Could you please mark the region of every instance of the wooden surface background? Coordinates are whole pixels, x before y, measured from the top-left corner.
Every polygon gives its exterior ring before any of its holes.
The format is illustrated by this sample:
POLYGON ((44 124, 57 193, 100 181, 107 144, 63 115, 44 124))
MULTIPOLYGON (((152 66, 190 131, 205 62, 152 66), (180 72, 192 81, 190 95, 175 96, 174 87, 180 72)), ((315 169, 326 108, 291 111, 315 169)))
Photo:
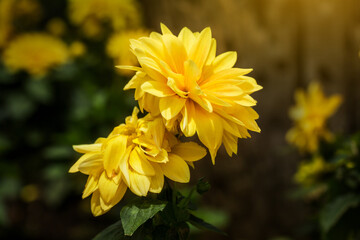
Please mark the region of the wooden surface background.
MULTIPOLYGON (((145 23, 149 28, 159 31, 159 23, 163 22, 176 34, 184 25, 196 32, 210 25, 218 45, 218 54, 225 51, 234 50, 238 52, 237 67, 250 68, 255 69, 251 74, 264 89, 253 95, 258 101, 258 105, 255 109, 260 115, 259 124, 262 130, 261 134, 253 134, 252 140, 239 140, 239 155, 230 159, 221 151, 214 168, 209 159, 197 164, 192 176, 194 180, 202 176, 208 176, 213 188, 206 196, 206 203, 229 212, 232 220, 226 230, 230 236, 224 239, 237 239, 262 240, 281 235, 294 235, 296 228, 304 219, 307 209, 299 202, 295 202, 286 198, 286 194, 293 186, 293 175, 300 157, 286 145, 284 135, 291 125, 288 116, 288 109, 293 103, 293 93, 296 88, 306 86, 311 81, 316 80, 322 83, 327 94, 340 93, 344 96, 344 103, 331 122, 332 129, 336 132, 348 133, 360 130, 360 0, 194 0, 142 0, 145 16, 145 23)), ((223 239, 217 235, 209 234, 202 239, 223 239)))

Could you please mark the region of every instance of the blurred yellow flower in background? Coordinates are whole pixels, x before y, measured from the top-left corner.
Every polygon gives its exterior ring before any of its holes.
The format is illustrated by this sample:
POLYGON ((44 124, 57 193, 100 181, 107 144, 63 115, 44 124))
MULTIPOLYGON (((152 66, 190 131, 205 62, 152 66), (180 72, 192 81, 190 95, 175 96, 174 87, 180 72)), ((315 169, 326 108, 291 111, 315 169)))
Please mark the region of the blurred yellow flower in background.
POLYGON ((1 0, 0 3, 0 48, 3 48, 8 42, 11 36, 15 32, 14 25, 17 22, 24 26, 30 23, 35 22, 40 19, 41 13, 41 7, 38 1, 34 0, 1 0))
POLYGON ((206 150, 194 142, 181 143, 177 138, 165 129, 162 118, 154 118, 149 114, 143 118, 138 119, 137 115, 139 110, 135 107, 132 116, 127 117, 124 124, 120 125, 113 130, 107 138, 99 138, 94 144, 73 146, 76 151, 84 154, 71 168, 69 172, 75 172, 79 171, 89 176, 83 195, 83 199, 92 193, 91 204, 92 213, 96 216, 100 215, 106 212, 120 201, 128 188, 135 194, 139 196, 146 196, 148 192, 158 193, 162 190, 165 176, 174 181, 184 183, 189 181, 190 177, 189 165, 194 161, 201 160, 206 154, 206 150))
POLYGON ((325 97, 320 84, 315 82, 310 84, 307 94, 302 90, 298 90, 295 94, 295 99, 296 105, 291 108, 289 113, 290 117, 294 122, 295 126, 287 132, 286 137, 287 141, 297 147, 302 152, 308 152, 313 153, 317 151, 319 146, 319 141, 322 139, 328 141, 332 140, 332 134, 327 130, 326 125, 327 119, 334 114, 342 101, 341 95, 334 95, 329 98, 325 97))
POLYGON ((12 31, 12 16, 13 12, 12 10, 13 4, 16 0, 1 0, 0 3, 0 48, 1 48, 6 44, 9 37, 12 31))
POLYGON ((301 162, 298 170, 294 177, 296 182, 302 185, 307 186, 313 184, 321 174, 329 170, 331 166, 327 164, 321 156, 315 156, 309 161, 303 161, 301 162))
POLYGON ((78 57, 84 55, 86 51, 86 47, 82 42, 78 41, 75 41, 70 44, 69 49, 71 56, 78 57))
POLYGON ((68 59, 69 55, 67 45, 59 39, 50 35, 43 33, 27 33, 22 35, 17 36, 14 40, 10 42, 8 47, 4 50, 3 60, 5 64, 9 69, 11 71, 25 70, 30 74, 40 76, 46 74, 49 69, 53 67, 65 63, 68 59))
POLYGON ((61 36, 65 33, 66 29, 66 25, 64 21, 62 19, 58 18, 53 18, 47 23, 46 27, 48 31, 52 34, 56 36, 61 36))
POLYGON ((135 0, 86 0, 88 1, 80 0, 69 0, 69 15, 70 19, 74 24, 79 26, 83 26, 84 34, 88 37, 96 37, 102 33, 103 27, 100 25, 107 22, 113 31, 118 31, 129 27, 134 28, 139 27, 141 23, 141 15, 137 4, 135 0))
MULTIPOLYGON (((137 66, 138 64, 137 58, 135 56, 131 51, 129 46, 130 44, 129 39, 135 39, 149 35, 149 31, 142 29, 137 29, 135 30, 125 30, 111 36, 107 44, 106 48, 108 56, 114 59, 115 64, 124 65, 128 65, 137 66)), ((119 73, 126 75, 131 75, 134 71, 128 70, 119 69, 119 73)))
POLYGON ((226 52, 216 57, 216 41, 212 37, 210 28, 205 28, 201 33, 197 32, 193 33, 187 28, 183 28, 177 37, 166 26, 161 24, 162 34, 154 32, 148 37, 144 37, 137 40, 131 40, 131 48, 142 67, 126 66, 118 66, 122 69, 131 69, 138 72, 123 89, 135 89, 135 100, 138 100, 140 108, 145 110, 156 116, 160 114, 165 120, 167 128, 172 131, 181 132, 187 137, 193 136, 196 132, 201 142, 208 148, 214 164, 217 151, 223 142, 228 155, 236 154, 238 138, 245 138, 250 137, 249 131, 261 132, 255 120, 258 119, 258 114, 251 108, 257 104, 250 94, 263 88, 252 77, 244 76, 253 70, 233 67, 237 59, 237 52, 226 52))
POLYGON ((37 0, 16 0, 14 6, 15 10, 15 14, 17 17, 22 16, 26 16, 33 17, 35 18, 40 16, 42 11, 41 6, 37 0))

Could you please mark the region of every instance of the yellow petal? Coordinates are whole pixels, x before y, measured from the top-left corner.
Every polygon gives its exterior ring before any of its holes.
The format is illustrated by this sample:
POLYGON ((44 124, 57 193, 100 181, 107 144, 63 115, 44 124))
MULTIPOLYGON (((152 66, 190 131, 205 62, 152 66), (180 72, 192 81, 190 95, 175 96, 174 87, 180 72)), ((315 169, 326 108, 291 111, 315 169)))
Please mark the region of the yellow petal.
POLYGON ((201 76, 201 72, 200 70, 195 63, 195 62, 189 59, 190 60, 185 61, 184 64, 184 72, 185 86, 186 86, 188 90, 193 90, 191 91, 197 90, 198 95, 201 91, 200 87, 198 86, 197 81, 200 77, 201 76))
POLYGON ((119 65, 115 66, 116 68, 124 70, 140 71, 141 71, 143 70, 139 67, 134 66, 122 65, 119 65))
POLYGON ((238 87, 233 85, 224 84, 214 85, 210 87, 203 88, 205 92, 205 90, 206 90, 210 92, 215 96, 219 96, 220 98, 225 97, 230 97, 239 96, 243 94, 244 93, 241 88, 238 87))
POLYGON ((194 169, 195 167, 193 162, 187 162, 189 161, 185 162, 194 169))
POLYGON ((180 89, 179 86, 180 86, 184 84, 180 83, 175 79, 171 77, 168 77, 167 83, 168 87, 172 89, 173 91, 174 92, 181 97, 186 98, 188 94, 188 92, 186 92, 180 89))
POLYGON ((203 69, 202 68, 208 56, 211 45, 211 39, 212 41, 211 32, 209 26, 202 31, 193 44, 189 53, 189 58, 195 62, 199 69, 203 69))
POLYGON ((89 157, 81 163, 80 164, 78 168, 80 172, 84 173, 90 175, 88 174, 94 173, 102 169, 103 168, 103 164, 102 155, 100 154, 95 154, 90 157, 89 157))
POLYGON ((161 23, 160 22, 160 26, 161 28, 162 34, 172 34, 172 33, 165 24, 161 23))
POLYGON ((93 175, 90 175, 88 178, 87 182, 85 186, 82 197, 83 199, 87 197, 91 194, 96 190, 98 189, 98 177, 93 175))
POLYGON ((175 95, 174 91, 171 89, 165 84, 161 82, 153 81, 150 81, 146 82, 141 85, 141 89, 146 92, 155 96, 160 97, 165 97, 175 95))
POLYGON ((197 108, 195 120, 197 128, 197 132, 200 140, 209 150, 212 160, 213 164, 215 163, 215 159, 218 148, 220 147, 223 135, 223 129, 220 118, 217 114, 213 113, 209 113, 205 111, 200 108, 197 108))
POLYGON ((212 39, 211 44, 210 51, 209 49, 209 54, 205 63, 205 65, 209 65, 214 61, 216 54, 216 40, 214 39, 212 39))
POLYGON ((169 153, 169 158, 169 162, 168 162, 164 164, 160 164, 163 174, 170 179, 174 181, 182 183, 186 183, 189 182, 190 178, 190 171, 188 165, 182 158, 177 155, 169 153))
POLYGON ((156 163, 164 163, 168 162, 168 153, 165 149, 161 149, 161 150, 156 156, 152 156, 146 155, 146 156, 148 160, 153 162, 156 163))
POLYGON ((189 53, 192 46, 195 40, 195 36, 194 35, 188 28, 184 27, 180 32, 178 36, 179 38, 183 43, 187 52, 188 53, 189 53))
POLYGON ((150 188, 150 177, 136 173, 136 172, 130 169, 129 168, 130 186, 130 190, 135 194, 139 196, 146 196, 150 188))
POLYGON ((193 102, 191 101, 187 101, 184 108, 183 109, 183 118, 181 121, 180 126, 182 131, 186 137, 190 137, 194 135, 196 131, 196 126, 194 118, 195 114, 195 107, 193 102))
POLYGON ((207 152, 205 148, 202 147, 198 144, 194 142, 187 142, 183 143, 180 143, 176 145, 173 147, 171 152, 179 156, 183 159, 187 161, 196 161, 201 159, 206 156, 207 152))
POLYGON ((154 176, 155 175, 155 171, 151 164, 149 162, 146 157, 137 146, 131 153, 130 155, 129 162, 130 166, 138 173, 142 175, 150 176, 154 176))
POLYGON ((169 120, 177 116, 184 106, 187 99, 176 96, 172 96, 170 97, 165 97, 160 99, 159 104, 160 111, 162 116, 167 120, 169 120))
POLYGON ((126 150, 126 151, 122 158, 121 158, 119 167, 122 174, 123 179, 127 186, 130 187, 129 167, 129 162, 128 160, 131 153, 132 150, 133 152, 133 146, 129 146, 126 150))
POLYGON ((195 102, 201 106, 202 108, 211 113, 213 111, 213 107, 210 101, 205 97, 197 95, 190 94, 189 97, 195 102))
POLYGON ((102 144, 100 143, 96 144, 88 144, 78 145, 74 145, 73 148, 74 150, 80 153, 99 152, 101 151, 102 144))
POLYGON ((232 105, 228 102, 227 102, 224 100, 215 96, 212 92, 204 91, 207 101, 208 100, 212 103, 210 104, 215 104, 221 106, 229 107, 232 105))
POLYGON ((111 201, 114 197, 118 186, 112 179, 108 178, 105 172, 103 172, 99 178, 98 187, 100 194, 101 198, 107 203, 110 203, 111 201))
POLYGON ((150 180, 151 182, 149 191, 153 193, 160 193, 163 187, 164 183, 164 176, 162 172, 161 168, 158 164, 154 163, 152 163, 153 168, 155 169, 155 173, 157 173, 153 176, 152 176, 150 180))
POLYGON ((165 79, 164 73, 161 66, 153 59, 148 57, 138 57, 138 60, 144 72, 148 75, 153 79, 160 82, 166 82, 166 77, 165 79))
POLYGON ((213 64, 213 70, 214 72, 218 72, 222 70, 228 69, 233 67, 236 62, 237 58, 237 53, 233 51, 229 51, 222 54, 221 54, 214 59, 213 64))
MULTIPOLYGON (((87 154, 82 155, 69 170, 69 173, 74 173, 79 171, 78 166, 79 168, 79 165, 87 159, 93 157, 94 155, 96 156, 101 156, 97 154, 99 153, 85 153, 87 154)), ((99 157, 95 157, 97 158, 99 157)))
POLYGON ((108 176, 109 177, 113 176, 112 175, 114 169, 116 172, 118 168, 120 163, 121 158, 122 158, 126 151, 127 140, 127 136, 125 135, 119 135, 110 140, 107 145, 104 154, 104 169, 105 169, 108 176))
POLYGON ((229 133, 224 133, 223 139, 223 143, 225 147, 227 153, 230 157, 234 154, 233 153, 237 154, 237 150, 238 144, 237 137, 229 133))
POLYGON ((164 34, 162 38, 164 44, 166 51, 165 49, 166 62, 171 64, 170 65, 172 70, 177 73, 183 73, 184 71, 184 61, 186 61, 187 57, 187 53, 185 49, 183 44, 178 38, 171 34, 164 34))
POLYGON ((91 203, 91 210, 93 215, 95 216, 99 216, 105 213, 107 211, 102 210, 101 206, 100 205, 100 195, 99 190, 97 190, 92 194, 91 203))
POLYGON ((109 203, 105 202, 100 196, 100 205, 103 210, 106 211, 110 210, 113 206, 117 204, 123 197, 127 189, 127 186, 123 182, 119 184, 117 189, 114 195, 114 196, 109 203))
POLYGON ((239 100, 233 101, 236 103, 240 105, 248 107, 255 106, 257 102, 257 101, 250 96, 249 95, 245 95, 240 97, 242 98, 239 100))

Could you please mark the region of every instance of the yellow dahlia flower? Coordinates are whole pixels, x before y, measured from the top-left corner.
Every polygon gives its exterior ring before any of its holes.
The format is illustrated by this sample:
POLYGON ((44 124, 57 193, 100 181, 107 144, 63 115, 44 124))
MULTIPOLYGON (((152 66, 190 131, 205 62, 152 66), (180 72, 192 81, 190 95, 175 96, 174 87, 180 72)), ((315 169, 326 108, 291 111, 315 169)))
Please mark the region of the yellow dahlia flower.
MULTIPOLYGON (((149 35, 148 30, 138 29, 136 30, 125 30, 111 36, 107 44, 107 53, 109 57, 113 58, 116 64, 125 65, 138 65, 137 59, 131 52, 129 47, 130 39, 138 38, 149 35)), ((132 71, 119 69, 121 74, 128 75, 132 74, 132 71)))
POLYGON ((24 70, 33 75, 44 75, 52 67, 65 63, 68 59, 69 55, 67 45, 59 39, 50 35, 42 33, 30 33, 21 35, 12 41, 4 52, 3 60, 6 66, 12 71, 24 70))
MULTIPOLYGON (((99 27, 101 23, 108 23, 113 30, 117 31, 126 28, 130 27, 131 28, 140 26, 141 20, 140 13, 135 0, 69 0, 69 15, 70 19, 75 25, 82 26, 86 28, 84 32, 88 37, 94 37, 95 32, 93 30, 99 27)), ((98 30, 102 30, 101 26, 98 30)))
POLYGON ((194 142, 181 143, 177 138, 166 130, 162 118, 154 118, 149 114, 143 118, 138 119, 137 114, 139 110, 135 108, 132 115, 126 118, 125 124, 121 124, 113 130, 107 138, 99 138, 94 144, 73 146, 76 151, 84 154, 71 168, 69 172, 73 173, 79 171, 89 176, 83 195, 83 199, 92 193, 91 204, 92 213, 96 216, 103 214, 120 201, 128 188, 135 194, 139 196, 146 196, 148 192, 158 193, 162 190, 165 176, 174 181, 184 183, 189 181, 190 177, 189 166, 194 161, 201 160, 206 154, 206 150, 194 142))
POLYGON ((290 117, 294 122, 295 126, 287 132, 286 138, 288 142, 294 145, 302 152, 308 152, 313 153, 318 150, 319 142, 322 139, 329 141, 332 137, 332 134, 326 129, 326 122, 329 117, 333 115, 342 101, 341 95, 334 95, 329 98, 325 97, 321 87, 319 83, 311 83, 306 94, 303 90, 298 90, 295 94, 295 99, 296 105, 291 108, 289 113, 290 117))
POLYGON ((138 72, 123 89, 135 89, 135 99, 139 101, 140 108, 144 109, 154 115, 160 114, 166 121, 167 128, 173 131, 181 131, 187 138, 197 133, 201 142, 209 149, 213 163, 218 149, 223 142, 227 152, 230 156, 237 153, 237 139, 250 137, 249 131, 261 132, 255 121, 259 116, 251 107, 257 104, 250 94, 261 89, 254 79, 246 75, 251 69, 233 68, 237 58, 236 52, 226 52, 216 57, 216 41, 212 37, 210 28, 206 28, 200 33, 193 33, 187 28, 183 28, 177 37, 166 26, 161 24, 162 34, 152 32, 149 37, 144 37, 137 40, 131 40, 131 48, 142 67, 124 66, 118 66, 123 69, 131 69, 138 72))

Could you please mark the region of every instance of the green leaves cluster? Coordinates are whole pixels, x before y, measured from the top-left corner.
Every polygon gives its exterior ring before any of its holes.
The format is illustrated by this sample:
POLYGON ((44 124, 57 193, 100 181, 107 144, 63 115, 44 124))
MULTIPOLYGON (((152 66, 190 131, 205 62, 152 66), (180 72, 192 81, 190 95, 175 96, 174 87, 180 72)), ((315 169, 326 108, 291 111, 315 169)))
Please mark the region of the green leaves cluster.
POLYGON ((323 239, 329 240, 344 239, 360 239, 360 132, 349 137, 338 137, 333 143, 322 143, 319 153, 324 159, 326 166, 326 170, 319 172, 317 176, 312 176, 316 180, 310 185, 306 186, 302 186, 298 192, 300 197, 311 199, 314 206, 316 206, 315 212, 318 220, 319 231, 319 235, 323 239))
POLYGON ((120 212, 120 220, 97 235, 93 240, 105 240, 140 239, 159 240, 166 239, 183 240, 188 239, 190 231, 189 224, 197 228, 204 230, 209 230, 220 234, 224 234, 223 232, 212 225, 204 221, 200 218, 194 215, 194 212, 197 208, 192 199, 195 192, 202 194, 209 190, 210 186, 206 181, 200 179, 197 185, 185 196, 168 184, 159 195, 153 195, 149 197, 143 198, 138 197, 123 207, 120 212))

